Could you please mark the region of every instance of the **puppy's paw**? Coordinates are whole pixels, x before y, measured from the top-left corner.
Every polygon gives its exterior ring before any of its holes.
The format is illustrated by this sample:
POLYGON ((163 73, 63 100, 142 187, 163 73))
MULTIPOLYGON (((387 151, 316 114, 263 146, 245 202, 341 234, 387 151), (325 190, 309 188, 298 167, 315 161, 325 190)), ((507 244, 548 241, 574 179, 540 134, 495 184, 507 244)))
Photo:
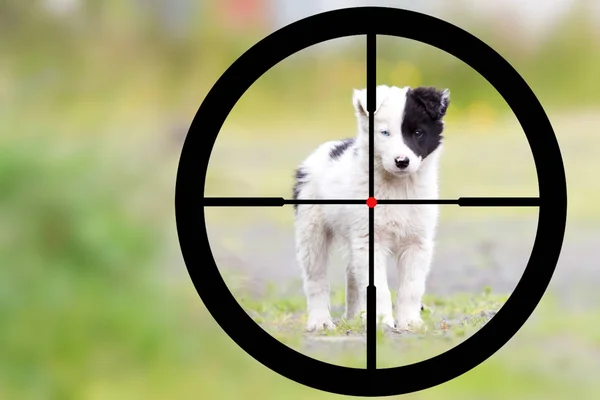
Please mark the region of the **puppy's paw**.
POLYGON ((396 319, 396 329, 402 331, 406 331, 413 332, 420 331, 425 328, 424 322, 419 315, 414 317, 400 317, 396 319))
POLYGON ((314 313, 309 315, 306 325, 306 331, 311 332, 335 329, 336 326, 328 313, 314 313))
POLYGON ((385 328, 388 328, 395 329, 396 324, 394 319, 392 315, 380 315, 379 317, 378 315, 378 320, 379 324, 385 328))

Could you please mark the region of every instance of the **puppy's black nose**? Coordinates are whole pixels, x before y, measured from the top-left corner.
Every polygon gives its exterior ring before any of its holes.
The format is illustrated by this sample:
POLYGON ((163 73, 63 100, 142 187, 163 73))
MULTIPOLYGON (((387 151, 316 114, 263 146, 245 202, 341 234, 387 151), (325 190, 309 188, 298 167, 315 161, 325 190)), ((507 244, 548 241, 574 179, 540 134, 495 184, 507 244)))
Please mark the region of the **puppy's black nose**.
POLYGON ((408 157, 400 158, 402 157, 398 157, 395 159, 395 163, 398 168, 403 169, 407 168, 409 164, 410 161, 408 157))

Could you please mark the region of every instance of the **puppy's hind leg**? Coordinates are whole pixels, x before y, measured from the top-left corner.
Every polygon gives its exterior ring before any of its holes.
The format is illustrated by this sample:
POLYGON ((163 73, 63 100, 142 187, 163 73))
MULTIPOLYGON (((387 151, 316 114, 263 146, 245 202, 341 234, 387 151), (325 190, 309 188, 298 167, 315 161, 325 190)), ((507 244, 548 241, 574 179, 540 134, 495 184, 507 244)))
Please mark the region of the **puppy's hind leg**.
POLYGON ((329 248, 332 241, 331 233, 322 220, 318 208, 312 204, 299 207, 296 219, 296 252, 298 264, 302 270, 304 291, 307 301, 308 317, 306 327, 307 331, 330 329, 335 327, 330 315, 330 292, 327 265, 329 254, 329 248))

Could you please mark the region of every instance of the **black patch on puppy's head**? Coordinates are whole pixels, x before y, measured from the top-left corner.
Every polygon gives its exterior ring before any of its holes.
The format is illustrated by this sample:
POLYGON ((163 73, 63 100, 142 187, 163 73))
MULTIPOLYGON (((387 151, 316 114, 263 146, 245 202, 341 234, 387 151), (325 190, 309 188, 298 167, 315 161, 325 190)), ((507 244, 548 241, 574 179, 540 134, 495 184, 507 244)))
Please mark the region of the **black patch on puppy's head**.
POLYGON ((437 149, 443 138, 442 134, 443 130, 443 118, 446 114, 450 102, 448 89, 441 90, 431 87, 420 87, 407 90, 403 120, 401 128, 404 141, 409 148, 418 156, 424 159, 430 154, 437 149))
POLYGON ((407 96, 412 100, 419 104, 426 112, 432 120, 441 120, 446 114, 449 104, 449 89, 439 90, 433 87, 417 87, 419 88, 409 89, 407 96))

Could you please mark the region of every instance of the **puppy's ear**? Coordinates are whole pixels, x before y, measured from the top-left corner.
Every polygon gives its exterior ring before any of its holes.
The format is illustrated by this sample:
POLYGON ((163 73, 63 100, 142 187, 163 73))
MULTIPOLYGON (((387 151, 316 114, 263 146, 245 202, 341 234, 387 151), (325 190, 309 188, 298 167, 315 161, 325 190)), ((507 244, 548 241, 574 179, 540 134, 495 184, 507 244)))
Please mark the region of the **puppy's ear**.
POLYGON ((419 87, 411 90, 411 94, 425 109, 432 119, 439 120, 445 116, 450 103, 450 93, 449 89, 438 90, 438 89, 431 87, 419 87))
POLYGON ((450 92, 449 88, 446 88, 441 91, 441 101, 440 112, 442 115, 442 117, 445 116, 450 103, 450 92))
POLYGON ((352 100, 356 115, 358 116, 362 116, 366 117, 368 115, 366 109, 367 111, 366 104, 366 89, 357 90, 359 89, 353 89, 353 96, 352 100))
MULTIPOLYGON (((353 95, 353 103, 357 116, 368 116, 367 105, 367 90, 365 89, 358 90, 354 88, 353 95)), ((376 96, 376 108, 374 112, 374 116, 380 110, 383 104, 386 100, 388 95, 389 87, 381 85, 382 86, 377 87, 376 96)))

